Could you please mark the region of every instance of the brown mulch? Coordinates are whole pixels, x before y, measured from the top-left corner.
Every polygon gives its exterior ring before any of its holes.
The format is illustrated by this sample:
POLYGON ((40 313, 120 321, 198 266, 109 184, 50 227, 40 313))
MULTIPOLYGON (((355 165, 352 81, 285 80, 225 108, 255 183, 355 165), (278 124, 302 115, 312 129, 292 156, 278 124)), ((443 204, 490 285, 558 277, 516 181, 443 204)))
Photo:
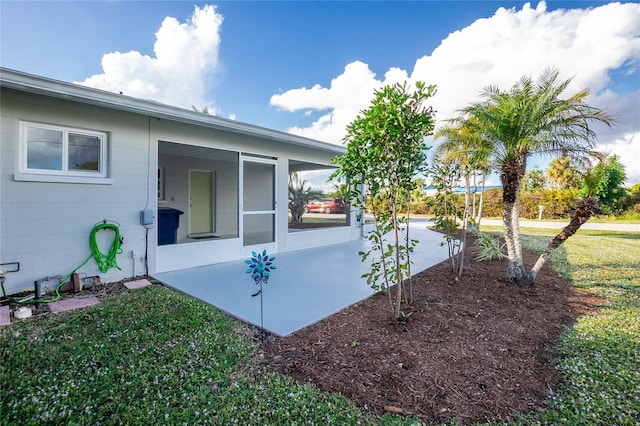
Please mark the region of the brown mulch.
MULTIPOLYGON (((465 424, 489 420, 505 420, 516 414, 541 410, 561 379, 553 364, 559 334, 579 316, 595 313, 604 300, 590 293, 571 287, 567 281, 557 276, 547 264, 532 287, 520 288, 506 282, 506 260, 479 262, 473 260, 477 249, 468 243, 466 252, 467 266, 459 282, 454 281, 449 265, 444 262, 413 277, 414 303, 403 308, 409 319, 406 323, 392 320, 387 294, 379 294, 286 337, 273 339, 262 347, 259 356, 265 368, 286 374, 301 382, 311 382, 324 391, 338 392, 375 414, 393 412, 417 417, 424 422, 456 421, 465 424)), ((525 252, 525 263, 529 268, 537 258, 525 252)))

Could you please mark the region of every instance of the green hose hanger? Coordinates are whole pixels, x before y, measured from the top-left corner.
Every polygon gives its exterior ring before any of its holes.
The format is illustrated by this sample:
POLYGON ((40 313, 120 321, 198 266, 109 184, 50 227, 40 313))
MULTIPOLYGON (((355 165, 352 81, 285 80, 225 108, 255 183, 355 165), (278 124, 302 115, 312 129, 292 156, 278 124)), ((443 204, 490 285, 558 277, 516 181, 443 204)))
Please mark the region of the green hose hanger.
POLYGON ((121 236, 119 227, 117 223, 107 222, 105 219, 103 222, 95 225, 91 231, 89 238, 90 247, 91 251, 91 255, 95 260, 101 272, 104 273, 113 268, 121 269, 117 263, 117 255, 123 252, 122 246, 123 242, 123 237, 121 236), (114 232, 114 236, 113 241, 109 250, 106 254, 102 253, 99 248, 96 239, 96 234, 103 230, 110 230, 114 232))

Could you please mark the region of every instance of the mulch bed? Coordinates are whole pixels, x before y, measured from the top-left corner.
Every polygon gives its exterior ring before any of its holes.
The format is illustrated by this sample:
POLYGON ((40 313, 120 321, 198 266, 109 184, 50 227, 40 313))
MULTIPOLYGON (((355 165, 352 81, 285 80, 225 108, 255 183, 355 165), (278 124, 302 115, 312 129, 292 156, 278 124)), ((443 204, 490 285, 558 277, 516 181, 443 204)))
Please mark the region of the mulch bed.
MULTIPOLYGON (((387 294, 379 294, 286 337, 269 339, 262 347, 258 356, 266 369, 286 374, 301 382, 311 382, 324 391, 338 392, 374 414, 393 412, 417 417, 426 422, 454 420, 466 424, 488 420, 506 420, 515 414, 541 410, 561 379, 553 364, 559 334, 579 316, 596 313, 603 300, 593 294, 571 287, 567 281, 557 276, 547 264, 532 287, 520 288, 506 282, 507 260, 475 262, 476 248, 468 243, 466 252, 467 266, 459 282, 455 280, 448 264, 444 262, 413 277, 414 303, 403 308, 409 319, 406 323, 392 320, 387 294)), ((530 268, 537 257, 525 252, 525 264, 530 268)))

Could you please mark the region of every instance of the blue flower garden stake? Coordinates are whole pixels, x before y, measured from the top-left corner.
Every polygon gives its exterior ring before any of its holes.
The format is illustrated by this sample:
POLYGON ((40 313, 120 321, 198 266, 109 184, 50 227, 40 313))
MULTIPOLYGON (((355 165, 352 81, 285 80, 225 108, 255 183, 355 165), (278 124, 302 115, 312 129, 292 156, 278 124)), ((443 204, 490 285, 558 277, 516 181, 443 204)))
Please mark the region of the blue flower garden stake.
POLYGON ((260 253, 252 252, 252 258, 244 261, 249 267, 246 272, 246 273, 250 274, 255 283, 260 286, 259 290, 252 294, 252 298, 260 295, 261 325, 261 327, 264 331, 263 320, 263 312, 262 285, 267 283, 272 270, 278 269, 272 264, 276 256, 269 256, 266 250, 264 250, 260 253))

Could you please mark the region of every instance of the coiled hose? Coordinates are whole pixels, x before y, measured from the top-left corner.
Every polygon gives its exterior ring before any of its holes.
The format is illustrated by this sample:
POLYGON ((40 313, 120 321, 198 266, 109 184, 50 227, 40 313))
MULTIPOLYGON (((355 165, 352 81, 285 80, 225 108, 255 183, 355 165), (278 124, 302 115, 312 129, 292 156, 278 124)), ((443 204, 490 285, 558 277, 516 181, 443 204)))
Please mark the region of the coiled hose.
POLYGON ((104 220, 104 221, 95 225, 90 233, 89 242, 91 253, 83 262, 58 283, 55 290, 55 297, 49 300, 45 299, 33 299, 25 301, 21 301, 15 298, 7 297, 5 291, 3 279, 2 284, 2 289, 3 297, 16 303, 21 304, 48 303, 57 301, 61 297, 59 291, 63 284, 68 281, 75 272, 87 264, 93 258, 96 262, 101 272, 106 273, 109 269, 114 268, 121 269, 117 263, 117 255, 123 252, 122 246, 123 241, 118 224, 104 220), (105 254, 101 252, 97 242, 96 235, 99 231, 111 229, 114 233, 114 238, 109 251, 105 254))
POLYGON ((95 225, 90 234, 90 242, 91 256, 84 262, 86 263, 91 257, 94 258, 101 272, 105 273, 110 269, 115 267, 119 270, 122 270, 117 263, 117 255, 122 253, 123 251, 122 247, 123 241, 118 225, 114 223, 104 221, 102 223, 95 225), (100 250, 97 244, 96 237, 97 232, 105 229, 110 229, 114 231, 114 238, 110 249, 107 254, 103 254, 100 250))

